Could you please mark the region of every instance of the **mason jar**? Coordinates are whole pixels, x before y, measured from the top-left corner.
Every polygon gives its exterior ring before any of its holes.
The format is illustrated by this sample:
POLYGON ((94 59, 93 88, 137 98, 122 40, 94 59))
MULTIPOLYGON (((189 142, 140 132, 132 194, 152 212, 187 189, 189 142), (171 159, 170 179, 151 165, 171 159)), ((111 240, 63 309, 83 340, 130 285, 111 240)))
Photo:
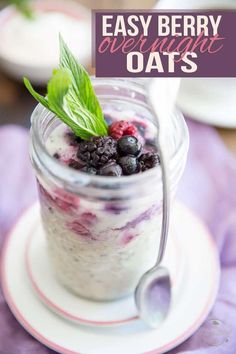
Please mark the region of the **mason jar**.
MULTIPOLYGON (((62 123, 55 115, 39 104, 32 114, 31 124, 31 146, 30 153, 38 184, 42 221, 48 244, 48 250, 55 275, 64 286, 75 294, 89 299, 105 301, 120 298, 133 292, 140 278, 156 261, 160 237, 162 218, 162 195, 161 166, 159 165, 142 173, 135 174, 130 176, 114 177, 91 175, 73 169, 63 164, 48 153, 46 145, 51 133, 62 123)), ((105 115, 117 119, 128 119, 131 115, 150 126, 156 142, 158 134, 157 118, 153 116, 147 101, 146 91, 142 83, 124 79, 97 79, 92 79, 94 88, 105 115)), ((169 174, 172 200, 185 166, 188 147, 188 130, 182 114, 175 110, 168 119, 165 146, 169 154, 169 174)))

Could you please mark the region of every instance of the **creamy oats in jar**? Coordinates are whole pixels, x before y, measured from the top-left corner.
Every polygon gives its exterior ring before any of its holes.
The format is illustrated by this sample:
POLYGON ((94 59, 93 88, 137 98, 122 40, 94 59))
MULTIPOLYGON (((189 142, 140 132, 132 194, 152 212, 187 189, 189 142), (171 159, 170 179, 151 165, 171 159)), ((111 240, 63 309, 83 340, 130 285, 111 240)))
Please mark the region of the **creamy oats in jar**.
MULTIPOLYGON (((114 300, 132 293, 143 273, 155 264, 157 255, 162 219, 162 200, 161 169, 158 158, 157 143, 157 125, 146 101, 146 93, 142 84, 127 80, 115 79, 93 79, 93 85, 100 102, 110 132, 108 137, 93 138, 87 142, 80 139, 64 124, 45 108, 38 106, 32 116, 31 141, 31 157, 37 175, 43 225, 47 237, 50 255, 55 274, 59 281, 71 291, 80 296, 94 300, 114 300), (127 134, 123 140, 122 133, 127 134)), ((173 197, 185 165, 188 147, 188 134, 186 125, 181 114, 175 111, 171 117, 166 144, 170 157, 170 178, 172 195, 173 197)))

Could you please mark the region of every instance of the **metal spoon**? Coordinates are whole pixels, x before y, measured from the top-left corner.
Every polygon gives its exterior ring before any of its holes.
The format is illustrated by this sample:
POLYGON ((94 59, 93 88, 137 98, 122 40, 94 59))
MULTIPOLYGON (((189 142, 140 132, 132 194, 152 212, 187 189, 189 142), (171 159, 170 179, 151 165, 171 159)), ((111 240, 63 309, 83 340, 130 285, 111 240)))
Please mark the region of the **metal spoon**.
POLYGON ((168 164, 168 158, 167 151, 163 149, 165 138, 165 122, 173 107, 177 94, 179 86, 179 81, 176 80, 166 79, 165 84, 171 85, 171 90, 164 91, 162 87, 158 91, 155 83, 156 79, 152 79, 150 84, 148 85, 149 97, 149 103, 153 110, 158 122, 158 148, 162 172, 163 200, 162 207, 163 205, 161 236, 156 264, 142 276, 135 290, 135 301, 141 319, 151 327, 154 328, 158 327, 167 316, 171 302, 171 281, 168 269, 162 266, 161 265, 166 249, 169 227, 170 194, 168 164), (166 97, 168 97, 168 102, 166 101, 166 97))

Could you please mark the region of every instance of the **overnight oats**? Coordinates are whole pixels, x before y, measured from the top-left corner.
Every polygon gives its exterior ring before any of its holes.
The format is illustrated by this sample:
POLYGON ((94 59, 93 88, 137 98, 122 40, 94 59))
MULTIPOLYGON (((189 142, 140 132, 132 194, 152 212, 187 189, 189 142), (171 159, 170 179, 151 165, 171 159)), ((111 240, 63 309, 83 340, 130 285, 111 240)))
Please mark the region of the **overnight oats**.
MULTIPOLYGON (((61 39, 61 68, 55 72, 48 85, 48 92, 45 98, 37 94, 26 79, 25 82, 28 89, 41 104, 37 106, 32 116, 31 141, 31 158, 37 177, 43 225, 47 238, 50 257, 56 276, 61 283, 76 295, 95 300, 113 300, 127 295, 133 292, 140 278, 156 261, 162 221, 162 197, 161 170, 157 147, 157 124, 147 103, 146 93, 142 84, 130 80, 114 79, 93 79, 91 85, 88 75, 75 60, 61 39), (75 64, 79 69, 75 73, 75 64), (74 68, 69 67, 73 61, 74 68), (81 76, 76 77, 79 71, 81 76)), ((188 132, 182 115, 176 111, 170 118, 166 146, 170 156, 170 178, 172 197, 174 194, 185 165, 188 147, 188 132)))

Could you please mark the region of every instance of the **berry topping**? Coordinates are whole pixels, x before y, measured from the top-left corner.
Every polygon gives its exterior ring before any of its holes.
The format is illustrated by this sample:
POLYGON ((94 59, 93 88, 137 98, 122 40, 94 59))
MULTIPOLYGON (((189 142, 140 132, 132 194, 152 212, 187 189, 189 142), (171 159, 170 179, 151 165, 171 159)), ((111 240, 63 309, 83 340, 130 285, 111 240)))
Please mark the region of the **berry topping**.
POLYGON ((100 168, 99 173, 100 175, 107 176, 118 176, 118 177, 122 175, 122 168, 114 161, 112 161, 108 163, 107 164, 100 168))
POLYGON ((118 162, 120 165, 122 169, 124 175, 130 175, 136 173, 137 173, 138 169, 138 165, 137 160, 134 156, 128 155, 126 156, 122 156, 124 157, 119 158, 118 162))
POLYGON ((123 133, 123 136, 128 135, 133 136, 137 136, 138 132, 136 127, 130 123, 130 124, 127 128, 123 133))
POLYGON ((85 166, 85 163, 81 161, 73 160, 75 159, 70 159, 69 163, 68 161, 68 166, 77 170, 79 170, 85 166))
MULTIPOLYGON (((63 132, 63 137, 69 147, 63 155, 56 153, 53 156, 68 166, 74 169, 91 175, 108 176, 120 177, 124 175, 130 175, 145 171, 155 166, 160 163, 156 147, 156 142, 151 133, 141 137, 139 130, 145 132, 147 124, 134 120, 123 121, 113 121, 109 128, 109 133, 113 135, 95 136, 86 139, 82 139, 76 136, 74 132, 67 130, 63 132)), ((107 115, 106 119, 112 121, 112 116, 107 115)))
POLYGON ((118 152, 121 156, 128 155, 132 155, 137 156, 140 152, 142 147, 141 144, 136 137, 132 136, 124 136, 118 140, 117 144, 117 148, 118 152))
POLYGON ((139 169, 141 172, 145 171, 154 167, 160 163, 159 155, 157 153, 149 152, 148 153, 142 154, 139 158, 139 169))
POLYGON ((56 159, 60 159, 60 157, 59 153, 56 153, 52 156, 56 159))
POLYGON ((84 141, 79 144, 78 148, 77 157, 84 161, 89 165, 95 167, 100 167, 104 165, 110 161, 110 160, 118 158, 117 157, 117 151, 116 147, 117 143, 113 138, 108 136, 109 137, 94 137, 92 138, 88 141, 84 141))
POLYGON ((135 126, 132 124, 130 122, 121 120, 122 121, 118 121, 111 124, 109 128, 109 133, 113 138, 118 140, 119 139, 123 136, 125 135, 129 135, 136 136, 138 132, 135 126))
POLYGON ((81 171, 92 175, 96 175, 98 171, 97 170, 96 168, 90 166, 86 166, 82 168, 81 171))

